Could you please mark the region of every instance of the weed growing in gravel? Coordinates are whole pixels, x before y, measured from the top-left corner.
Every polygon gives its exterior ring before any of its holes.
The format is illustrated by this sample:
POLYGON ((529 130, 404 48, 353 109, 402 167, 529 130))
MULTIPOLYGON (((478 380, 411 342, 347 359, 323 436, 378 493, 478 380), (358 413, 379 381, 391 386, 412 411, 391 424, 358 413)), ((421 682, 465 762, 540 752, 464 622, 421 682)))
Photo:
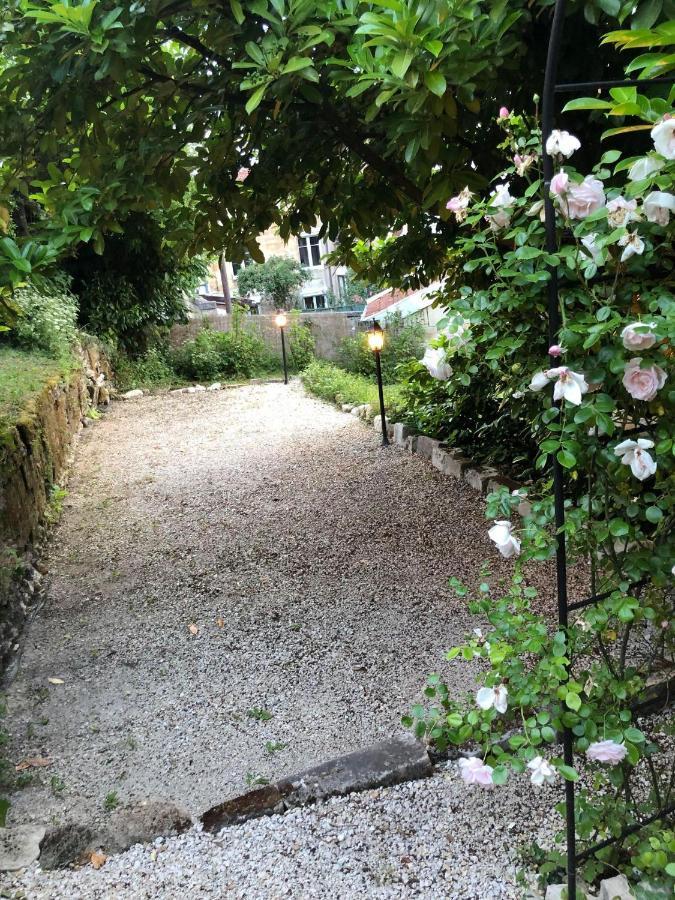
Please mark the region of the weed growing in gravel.
POLYGON ((105 811, 110 812, 116 809, 119 805, 120 801, 116 792, 111 790, 106 796, 103 804, 105 811))
POLYGON ((249 717, 262 722, 267 721, 273 718, 273 714, 267 710, 263 708, 257 707, 253 707, 246 712, 249 717))
POLYGON ((265 744, 265 750, 268 755, 272 755, 285 749, 288 745, 281 742, 277 742, 267 741, 265 744))
POLYGON ((50 781, 50 785, 52 792, 54 796, 59 797, 64 791, 66 787, 65 781, 58 775, 53 775, 50 781))
POLYGON ((257 773, 250 771, 246 773, 245 780, 247 787, 260 786, 266 785, 270 783, 269 779, 257 773))

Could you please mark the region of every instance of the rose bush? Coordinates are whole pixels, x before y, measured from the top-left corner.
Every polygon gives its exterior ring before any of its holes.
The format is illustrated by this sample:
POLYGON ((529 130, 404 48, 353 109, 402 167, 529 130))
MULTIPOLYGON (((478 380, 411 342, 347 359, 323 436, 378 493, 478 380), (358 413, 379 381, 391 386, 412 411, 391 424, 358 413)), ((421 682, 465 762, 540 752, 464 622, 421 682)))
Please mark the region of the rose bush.
MULTIPOLYGON (((489 536, 499 554, 516 562, 512 584, 493 586, 486 578, 470 607, 492 626, 485 635, 479 630, 447 654, 448 661, 481 660, 483 685, 467 705, 452 696, 439 674, 429 676, 426 693, 430 703, 417 705, 404 721, 443 748, 452 744, 471 748, 471 755, 459 764, 466 784, 492 788, 527 772, 533 785, 585 778, 577 793, 577 831, 581 848, 612 837, 673 801, 672 761, 664 750, 673 727, 660 719, 635 721, 635 708, 649 680, 662 678, 673 658, 675 438, 675 308, 672 231, 675 120, 667 100, 639 95, 636 88, 613 88, 606 112, 639 114, 645 123, 642 156, 624 158, 618 149, 607 150, 591 171, 577 171, 572 160, 583 142, 566 131, 556 130, 545 144, 558 170, 549 188, 556 208, 558 251, 547 252, 542 217, 544 183, 540 174, 541 136, 526 117, 502 110, 499 119, 509 160, 489 198, 469 198, 467 190, 447 204, 463 232, 454 251, 464 258, 465 283, 445 288, 446 330, 434 344, 434 352, 444 351, 445 380, 427 366, 452 415, 458 395, 480 393, 489 377, 502 413, 526 425, 539 475, 527 492, 528 507, 521 518, 523 493, 503 489, 488 498, 489 536), (564 631, 533 606, 535 591, 526 586, 522 565, 551 558, 555 552, 554 512, 548 464, 554 456, 566 472, 567 513, 564 533, 571 558, 588 562, 588 594, 602 598, 575 611, 564 631), (552 347, 548 337, 546 283, 557 270, 562 325, 552 347), (578 767, 565 766, 557 740, 564 727, 572 731, 578 767), (462 341, 456 342, 453 322, 463 322, 462 341)), ((583 873, 590 881, 616 865, 635 878, 645 873, 663 883, 675 876, 675 845, 664 819, 586 858, 583 873), (647 839, 660 848, 658 856, 635 851, 647 839)), ((557 850, 541 868, 547 876, 563 861, 557 850)), ((598 100, 574 100, 570 109, 597 108, 598 100)), ((455 581, 461 596, 469 590, 455 581)))

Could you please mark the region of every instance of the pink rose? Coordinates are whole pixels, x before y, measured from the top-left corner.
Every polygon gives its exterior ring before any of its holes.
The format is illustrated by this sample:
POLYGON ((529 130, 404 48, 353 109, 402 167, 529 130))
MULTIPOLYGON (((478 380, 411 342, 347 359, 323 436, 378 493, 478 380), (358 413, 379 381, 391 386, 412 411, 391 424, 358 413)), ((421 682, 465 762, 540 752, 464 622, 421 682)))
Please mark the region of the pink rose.
POLYGON ((551 193, 559 196, 563 195, 567 192, 569 185, 569 176, 562 170, 552 178, 550 187, 551 193))
POLYGON ((482 760, 476 757, 459 759, 459 765, 461 776, 466 784, 476 784, 491 790, 493 786, 493 769, 490 765, 485 765, 482 760))
POLYGON ((548 355, 556 358, 561 356, 565 352, 565 348, 558 344, 554 344, 549 347, 548 351, 548 355))
POLYGON ((499 111, 499 117, 498 115, 499 120, 508 118, 510 116, 510 112, 508 108, 504 106, 502 106, 499 111))
POLYGON ((620 763, 626 756, 628 751, 624 744, 609 740, 604 740, 597 742, 591 743, 586 751, 586 755, 589 759, 613 765, 620 763))
POLYGON ((573 183, 569 185, 566 200, 567 213, 571 219, 583 219, 604 206, 606 201, 602 181, 588 175, 581 184, 573 183))
POLYGON ((238 171, 236 178, 236 182, 244 182, 247 178, 250 172, 249 168, 242 167, 238 171))
POLYGON ((651 330, 656 327, 654 322, 634 322, 624 327, 621 333, 621 337, 624 347, 631 350, 647 350, 654 346, 657 340, 657 335, 651 330))
POLYGON ((642 358, 632 358, 626 366, 623 378, 623 384, 628 393, 635 399, 645 401, 651 401, 655 397, 658 390, 663 387, 667 378, 666 372, 657 365, 652 365, 646 368, 641 368, 642 358))

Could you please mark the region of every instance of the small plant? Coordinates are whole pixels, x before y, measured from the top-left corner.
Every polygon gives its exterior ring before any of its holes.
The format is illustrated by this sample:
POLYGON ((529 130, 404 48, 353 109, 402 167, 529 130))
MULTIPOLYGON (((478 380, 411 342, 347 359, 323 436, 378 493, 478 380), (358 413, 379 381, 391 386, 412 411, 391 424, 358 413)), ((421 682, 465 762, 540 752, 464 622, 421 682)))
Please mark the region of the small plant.
POLYGON ((269 779, 257 773, 250 771, 246 773, 245 780, 246 785, 249 787, 266 785, 270 783, 269 779))
POLYGON ((86 418, 96 421, 102 419, 102 414, 96 407, 92 407, 87 410, 85 414, 86 418))
POLYGON ((287 744, 280 742, 267 741, 265 744, 265 751, 268 755, 272 755, 283 750, 287 747, 287 744))
POLYGON ((253 707, 247 711, 247 715, 251 718, 261 722, 268 721, 273 718, 273 714, 266 709, 257 707, 253 707))
POLYGON ((58 775, 53 775, 50 780, 50 785, 53 795, 57 797, 61 795, 64 791, 66 787, 64 780, 58 775))
POLYGON ((112 812, 118 807, 120 802, 117 794, 115 791, 111 791, 105 797, 103 805, 106 812, 112 812))
POLYGON ((52 524, 56 523, 61 517, 63 510, 63 503, 67 495, 67 491, 55 483, 50 490, 50 499, 47 507, 45 511, 45 517, 48 522, 52 524))

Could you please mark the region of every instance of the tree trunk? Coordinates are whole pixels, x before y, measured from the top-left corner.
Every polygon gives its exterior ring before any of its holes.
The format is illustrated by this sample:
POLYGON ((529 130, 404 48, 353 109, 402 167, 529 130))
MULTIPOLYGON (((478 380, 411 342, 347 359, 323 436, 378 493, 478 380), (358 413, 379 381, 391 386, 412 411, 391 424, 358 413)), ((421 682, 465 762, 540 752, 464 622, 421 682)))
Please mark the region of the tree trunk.
POLYGON ((232 301, 226 266, 225 255, 221 252, 218 262, 222 286, 225 306, 227 314, 231 314, 232 305, 232 301))

